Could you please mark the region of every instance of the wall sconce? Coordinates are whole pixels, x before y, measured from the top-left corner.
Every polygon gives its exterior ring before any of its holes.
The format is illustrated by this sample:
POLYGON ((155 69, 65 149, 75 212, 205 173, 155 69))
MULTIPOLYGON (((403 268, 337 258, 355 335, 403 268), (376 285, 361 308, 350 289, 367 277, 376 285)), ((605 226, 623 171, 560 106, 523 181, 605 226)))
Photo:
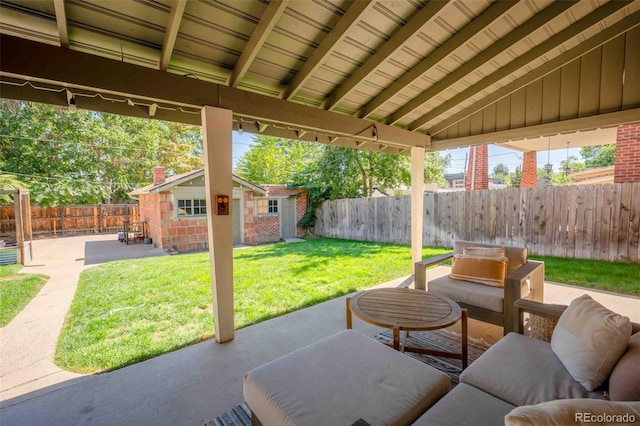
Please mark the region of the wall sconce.
POLYGON ((219 194, 215 196, 216 202, 216 214, 219 215, 229 215, 229 210, 230 212, 229 205, 230 197, 227 195, 219 194))

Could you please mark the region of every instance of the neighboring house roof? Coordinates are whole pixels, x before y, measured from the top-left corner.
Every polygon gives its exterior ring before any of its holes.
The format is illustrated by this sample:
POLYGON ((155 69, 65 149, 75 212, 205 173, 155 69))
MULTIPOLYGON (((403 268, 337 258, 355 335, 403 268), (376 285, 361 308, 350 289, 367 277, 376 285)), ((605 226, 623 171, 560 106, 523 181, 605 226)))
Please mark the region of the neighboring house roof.
POLYGON ((578 185, 601 184, 614 183, 615 166, 608 166, 606 167, 592 168, 570 174, 566 177, 573 179, 573 182, 567 183, 570 185, 578 185))
MULTIPOLYGON (((157 184, 153 183, 149 185, 136 189, 128 194, 129 196, 134 197, 145 194, 152 194, 168 190, 181 184, 202 176, 204 176, 204 168, 192 171, 167 177, 164 182, 157 184)), ((232 175, 233 182, 236 186, 248 188, 258 195, 266 196, 266 191, 259 186, 236 176, 232 175)))
POLYGON ((445 174, 444 176, 445 180, 449 181, 450 183, 453 179, 454 180, 464 179, 465 174, 463 173, 454 173, 452 174, 445 174))

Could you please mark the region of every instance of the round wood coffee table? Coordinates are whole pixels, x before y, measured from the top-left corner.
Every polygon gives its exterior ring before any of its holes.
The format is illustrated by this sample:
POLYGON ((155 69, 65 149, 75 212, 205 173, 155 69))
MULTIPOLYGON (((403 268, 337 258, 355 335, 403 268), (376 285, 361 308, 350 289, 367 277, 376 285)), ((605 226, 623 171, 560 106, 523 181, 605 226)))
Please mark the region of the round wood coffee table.
POLYGON ((463 370, 467 365, 467 354, 468 350, 467 333, 467 310, 462 308, 455 302, 449 298, 433 295, 423 290, 419 290, 403 288, 384 288, 368 290, 358 293, 352 298, 347 298, 346 306, 347 310, 347 329, 352 328, 352 314, 365 322, 393 330, 393 348, 401 351, 400 338, 400 331, 424 331, 440 329, 450 326, 462 320, 461 353, 456 353, 402 345, 402 350, 438 356, 461 359, 463 370))

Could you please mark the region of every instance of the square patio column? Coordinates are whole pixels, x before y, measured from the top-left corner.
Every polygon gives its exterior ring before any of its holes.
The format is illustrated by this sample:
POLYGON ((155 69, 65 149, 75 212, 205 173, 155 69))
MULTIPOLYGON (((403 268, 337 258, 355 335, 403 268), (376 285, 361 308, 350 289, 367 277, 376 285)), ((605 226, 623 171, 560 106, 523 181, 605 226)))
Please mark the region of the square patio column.
POLYGON ((222 343, 234 339, 233 260, 232 207, 232 111, 214 107, 205 106, 201 111, 204 158, 205 182, 209 250, 215 331, 215 338, 217 342, 222 343), (216 207, 216 196, 228 196, 228 214, 218 214, 216 207))
POLYGON ((411 149, 411 234, 412 268, 415 263, 422 260, 423 230, 423 222, 424 214, 423 210, 424 200, 424 164, 425 148, 415 147, 411 149))

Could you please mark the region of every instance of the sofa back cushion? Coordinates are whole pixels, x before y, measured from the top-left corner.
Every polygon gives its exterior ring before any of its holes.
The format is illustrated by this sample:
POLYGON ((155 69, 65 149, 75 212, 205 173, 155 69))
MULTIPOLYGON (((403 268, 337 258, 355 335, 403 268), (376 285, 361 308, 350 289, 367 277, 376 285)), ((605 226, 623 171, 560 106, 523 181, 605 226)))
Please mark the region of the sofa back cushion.
POLYGON ((505 416, 505 426, 522 426, 526 425, 547 426, 584 424, 592 423, 605 424, 632 424, 640 418, 640 409, 637 403, 630 403, 588 399, 563 399, 545 402, 535 405, 530 405, 517 407, 505 416), (602 422, 596 419, 605 415, 610 417, 611 421, 602 422))
POLYGON ((551 338, 551 348, 573 378, 590 391, 594 390, 607 380, 613 368, 626 349, 631 333, 631 323, 629 318, 616 314, 592 299, 586 294, 573 300, 560 317, 551 338))
POLYGON ((615 366, 609 378, 609 396, 612 401, 640 401, 640 331, 631 336, 625 352, 615 366))
POLYGON ((522 266, 527 263, 528 255, 528 249, 524 247, 492 244, 467 241, 454 241, 454 254, 464 254, 464 248, 474 247, 497 248, 504 248, 505 252, 505 256, 508 260, 506 274, 509 275, 522 266))

